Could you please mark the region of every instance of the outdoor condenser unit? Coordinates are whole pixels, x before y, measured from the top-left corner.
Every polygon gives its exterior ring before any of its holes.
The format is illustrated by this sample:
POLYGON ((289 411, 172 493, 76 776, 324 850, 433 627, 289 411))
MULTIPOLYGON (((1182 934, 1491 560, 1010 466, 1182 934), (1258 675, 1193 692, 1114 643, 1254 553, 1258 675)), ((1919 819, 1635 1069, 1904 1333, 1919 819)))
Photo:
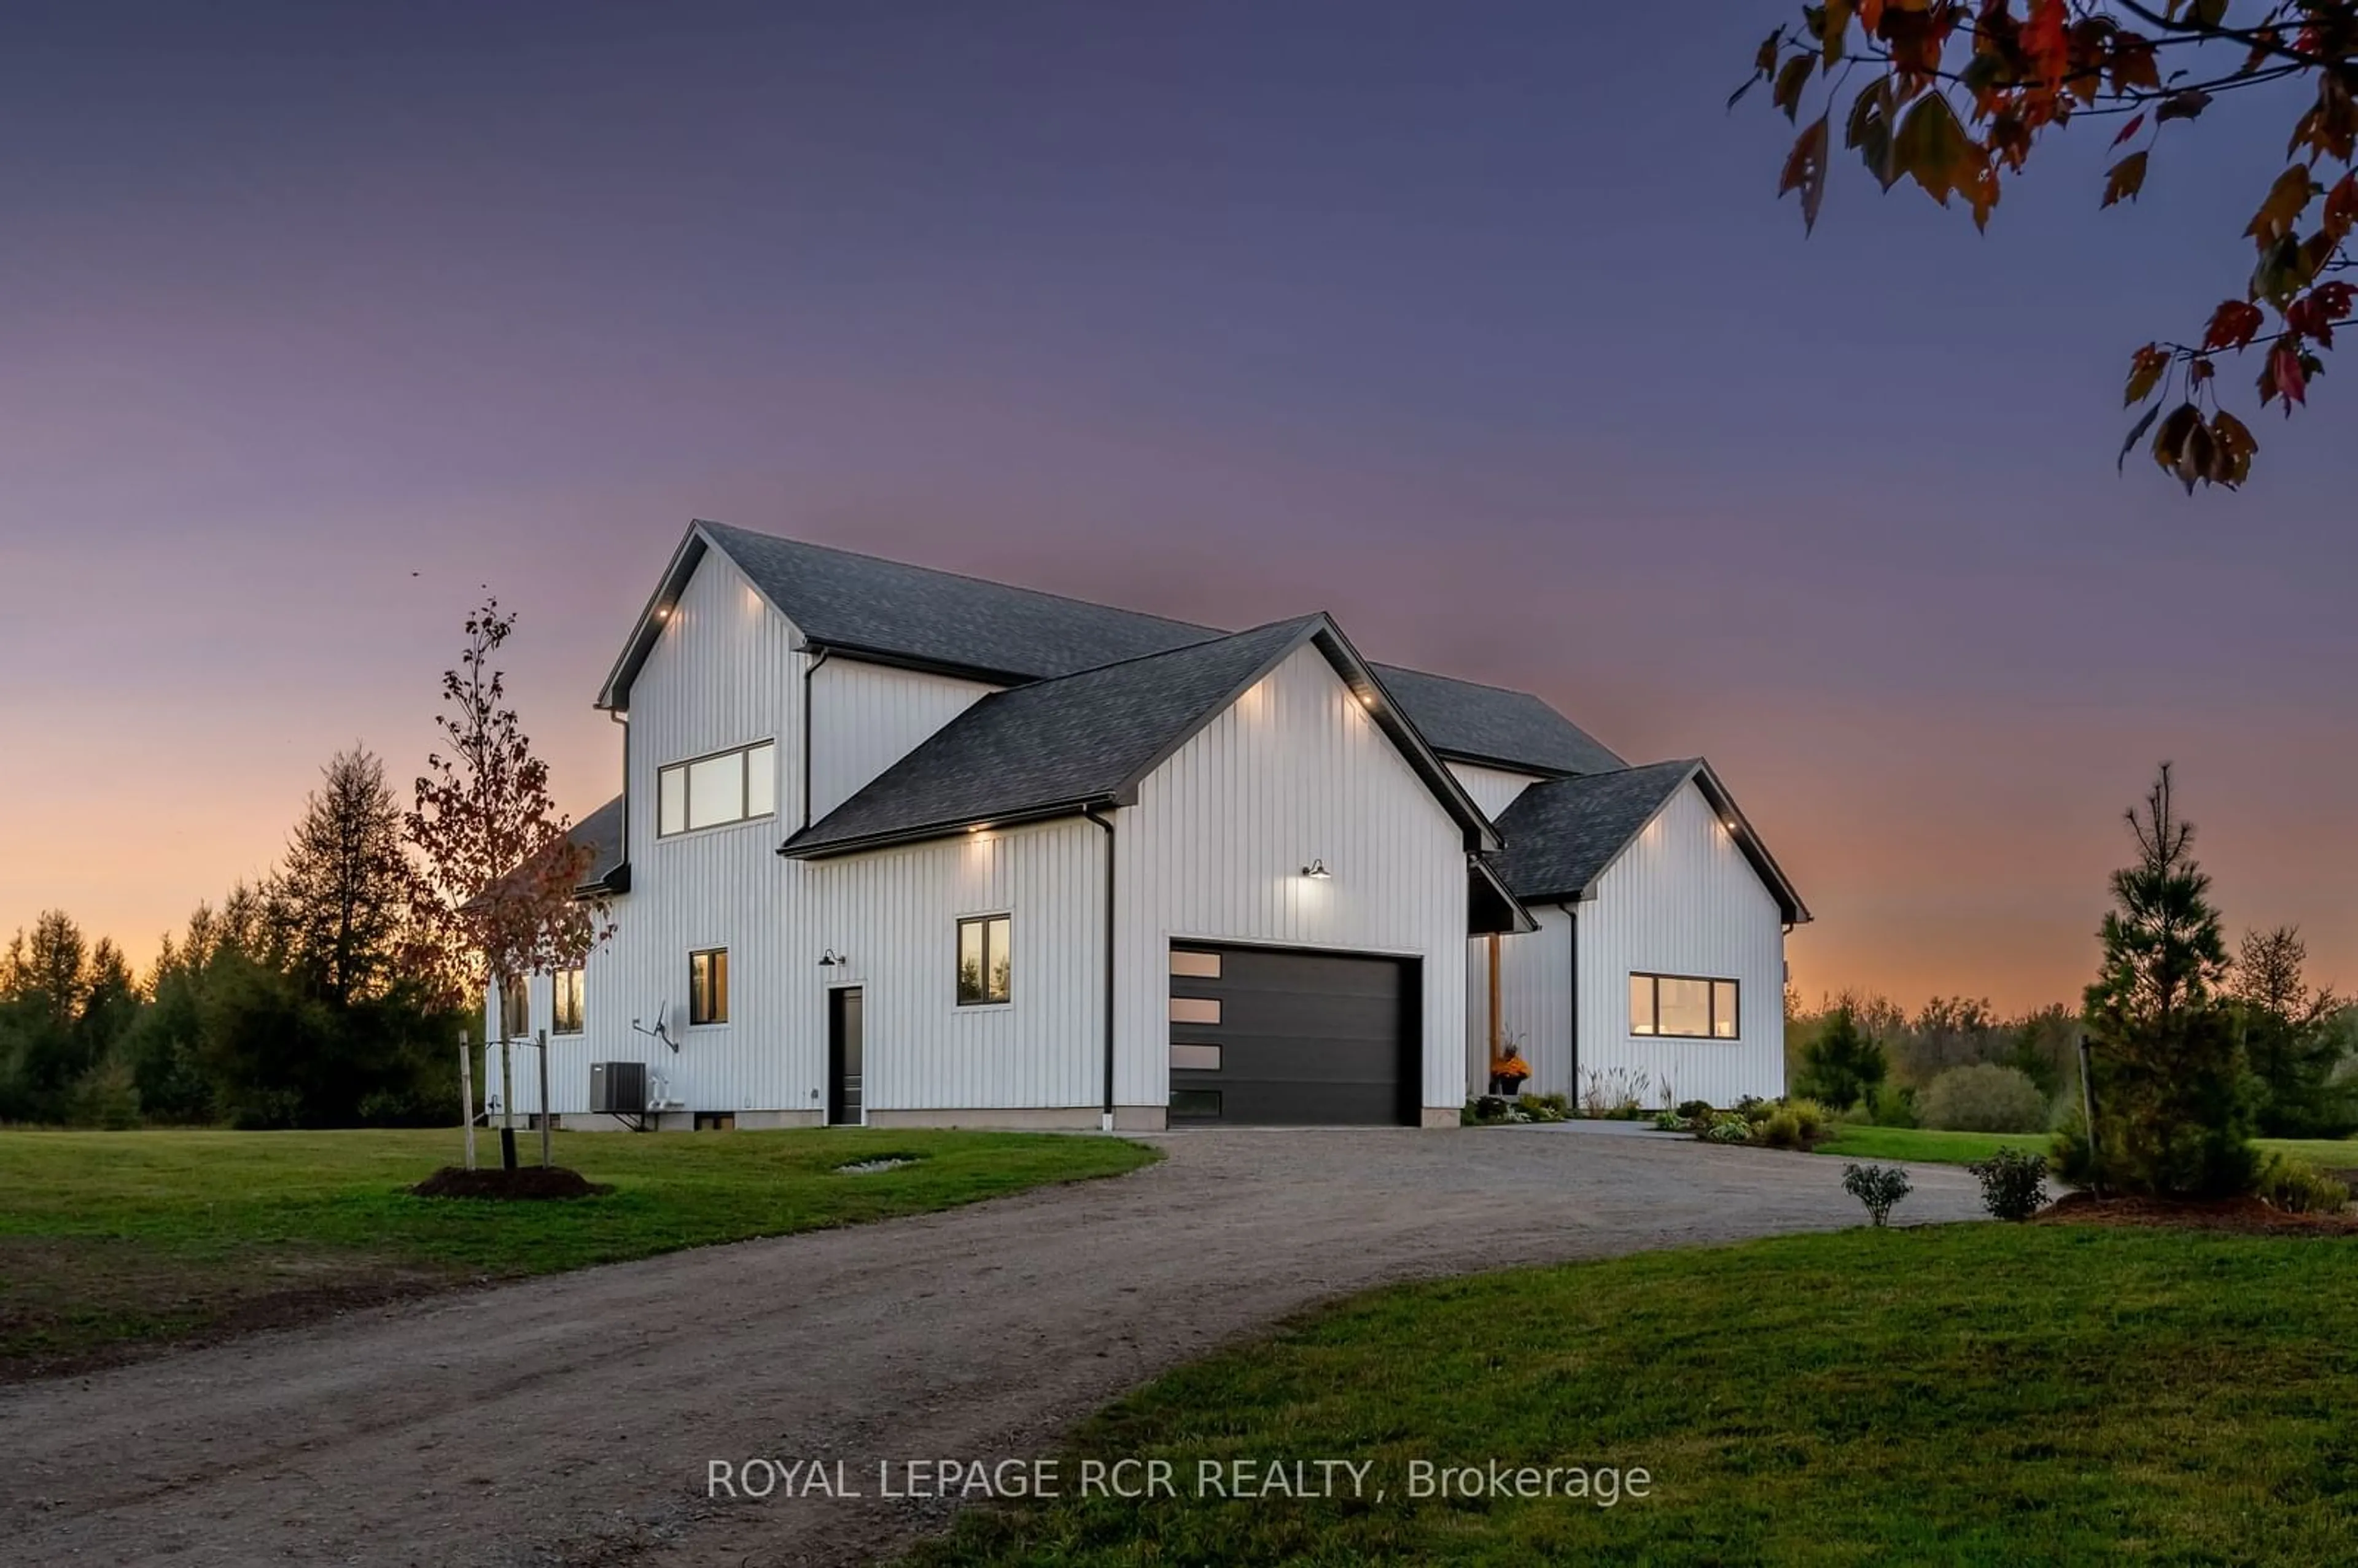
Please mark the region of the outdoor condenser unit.
POLYGON ((596 1113, 642 1115, 646 1110, 647 1070, 644 1062, 609 1062, 590 1064, 590 1109, 596 1113))

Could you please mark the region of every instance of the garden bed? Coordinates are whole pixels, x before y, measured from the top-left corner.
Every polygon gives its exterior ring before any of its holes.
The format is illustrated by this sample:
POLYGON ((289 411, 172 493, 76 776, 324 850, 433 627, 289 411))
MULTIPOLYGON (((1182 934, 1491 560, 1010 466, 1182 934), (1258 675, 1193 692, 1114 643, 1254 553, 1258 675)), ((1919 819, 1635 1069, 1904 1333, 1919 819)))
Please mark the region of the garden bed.
POLYGON ((420 1197, 546 1201, 586 1198, 612 1193, 611 1185, 590 1183, 578 1172, 560 1166, 525 1166, 512 1170, 497 1167, 471 1169, 447 1165, 410 1190, 420 1197))
POLYGON ((2256 1234, 2358 1235, 2358 1214, 2324 1215, 2288 1212, 2249 1196, 2214 1201, 2174 1200, 2124 1196, 2100 1197, 2089 1192, 2070 1192, 2032 1217, 2034 1223, 2156 1227, 2256 1234))

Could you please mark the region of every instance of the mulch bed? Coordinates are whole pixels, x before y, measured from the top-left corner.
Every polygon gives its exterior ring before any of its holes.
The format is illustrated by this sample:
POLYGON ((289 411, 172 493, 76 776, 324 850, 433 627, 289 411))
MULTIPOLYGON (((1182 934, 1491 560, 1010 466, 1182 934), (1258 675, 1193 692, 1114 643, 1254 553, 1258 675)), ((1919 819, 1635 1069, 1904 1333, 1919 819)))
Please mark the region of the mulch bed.
POLYGON ((611 1186, 590 1183, 578 1172, 563 1167, 524 1166, 512 1171, 494 1166, 472 1171, 448 1165, 411 1189, 415 1195, 427 1197, 535 1200, 575 1199, 610 1194, 611 1186))
POLYGON ((2358 1235, 2358 1212, 2337 1215, 2298 1214, 2277 1209, 2253 1197, 2210 1201, 2173 1200, 2122 1196, 2100 1198, 2088 1192, 2071 1192, 2032 1217, 2032 1223, 2069 1223, 2180 1227, 2254 1234, 2358 1235))

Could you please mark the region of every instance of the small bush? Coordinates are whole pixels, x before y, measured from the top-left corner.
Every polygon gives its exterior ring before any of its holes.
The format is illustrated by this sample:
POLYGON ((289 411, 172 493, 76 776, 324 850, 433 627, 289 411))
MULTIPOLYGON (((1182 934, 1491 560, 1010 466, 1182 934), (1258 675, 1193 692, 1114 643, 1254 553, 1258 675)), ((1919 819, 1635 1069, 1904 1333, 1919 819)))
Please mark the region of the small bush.
POLYGON ((2271 1206, 2287 1213, 2337 1215, 2348 1210, 2352 1195, 2348 1185, 2301 1160, 2274 1155, 2261 1172, 2256 1195, 2271 1206))
POLYGON ((110 1059, 89 1069, 72 1086, 65 1098, 65 1119, 70 1126, 114 1130, 135 1130, 141 1125, 139 1092, 129 1065, 118 1059, 110 1059))
POLYGON ((1740 1098, 1733 1110, 1749 1123, 1765 1122, 1778 1109, 1775 1102, 1748 1095, 1740 1098))
POLYGON ((1757 1141, 1767 1147, 1779 1149, 1807 1149, 1807 1141, 1802 1130, 1801 1119, 1790 1108, 1781 1108, 1775 1110, 1753 1130, 1757 1141))
POLYGON ((1705 1141, 1725 1144, 1745 1143, 1750 1141, 1752 1134, 1751 1126, 1741 1114, 1721 1113, 1699 1132, 1699 1136, 1705 1141))
POLYGON ((1871 1118, 1876 1126, 1911 1129, 1918 1125, 1915 1090, 1887 1081, 1876 1087, 1870 1100, 1871 1118))
POLYGON ((1574 1113, 1569 1098, 1563 1094, 1523 1094, 1515 1102, 1534 1122, 1557 1122, 1569 1119, 1574 1113))
POLYGON ((1925 1126, 1936 1129, 1988 1132, 2026 1132, 2044 1130, 2048 1120, 2048 1101, 2030 1078, 2020 1070, 1986 1062, 1948 1069, 1934 1079, 1925 1091, 1918 1110, 1925 1126))
POLYGON ((1845 1191, 1859 1198, 1868 1210, 1873 1225, 1879 1227, 1886 1225, 1891 1209, 1912 1190, 1912 1184, 1901 1168, 1851 1163, 1845 1166, 1843 1184, 1845 1191))
POLYGON ((1814 1143, 1823 1138, 1834 1119, 1827 1107, 1820 1101, 1807 1098, 1794 1098, 1784 1101, 1784 1110, 1795 1119, 1804 1147, 1814 1143))
POLYGON ((1714 1108, 1707 1100, 1691 1099, 1679 1103, 1675 1108, 1675 1114, 1681 1121, 1689 1123, 1706 1122, 1714 1115, 1714 1108))
POLYGON ((1986 1209, 1996 1219, 2010 1221, 2023 1221, 2046 1205, 2048 1195, 2043 1182, 2048 1166, 2044 1157, 2018 1150, 2002 1149, 1987 1160, 1969 1163, 1967 1168, 1979 1179, 1986 1209))
POLYGON ((1675 1109, 1666 1109, 1657 1113, 1651 1125, 1658 1130, 1670 1131, 1684 1130, 1688 1125, 1686 1119, 1682 1118, 1675 1109))

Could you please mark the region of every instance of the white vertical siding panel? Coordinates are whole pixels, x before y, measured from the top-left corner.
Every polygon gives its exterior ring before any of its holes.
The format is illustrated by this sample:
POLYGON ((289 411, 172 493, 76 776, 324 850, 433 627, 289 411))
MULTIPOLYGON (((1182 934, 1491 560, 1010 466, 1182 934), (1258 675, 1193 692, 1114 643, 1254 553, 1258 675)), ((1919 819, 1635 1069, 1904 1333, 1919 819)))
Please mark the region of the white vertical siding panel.
POLYGON ((982 683, 914 672, 835 656, 822 662, 811 678, 812 816, 815 821, 847 799, 995 687, 982 683))
MULTIPOLYGON (((551 1105, 559 1113, 586 1111, 591 1062, 644 1061, 667 1097, 691 1109, 805 1108, 825 1052, 814 948, 806 958, 787 933, 807 927, 800 868, 773 854, 799 812, 802 656, 794 629, 722 555, 704 556, 632 688, 626 785, 632 889, 610 908, 615 935, 585 964, 584 1033, 551 1042, 551 1105), (662 764, 766 739, 776 741, 778 816, 657 839, 655 773, 662 764), (730 1020, 724 1026, 687 1026, 687 953, 714 946, 730 949, 730 1020), (662 1020, 679 1051, 632 1029, 634 1019, 650 1029, 662 1020)), ((530 1103, 535 1068, 526 1052, 517 1062, 519 1107, 530 1103)), ((549 981, 535 982, 535 1027, 549 1022, 549 981)))
POLYGON ((1695 785, 1682 789, 1600 880, 1595 899, 1578 906, 1580 1063, 1583 1076, 1594 1068, 1647 1075, 1658 1103, 1665 1077, 1675 1099, 1703 1098, 1723 1106, 1748 1094, 1772 1098, 1783 1092, 1783 932, 1779 906, 1695 785), (1733 978, 1740 981, 1740 1038, 1734 1042, 1641 1037, 1628 1033, 1628 975, 1635 971, 1733 978))
POLYGON ((1102 1100, 1102 834, 1086 821, 1075 819, 946 839, 810 864, 815 924, 808 941, 811 960, 827 946, 850 959, 826 983, 863 987, 865 1104, 871 1109, 968 1109, 1095 1107, 1102 1100), (1011 1003, 960 1007, 956 999, 956 921, 960 915, 1004 914, 1011 917, 1011 1003))
MULTIPOLYGON (((1563 909, 1542 905, 1531 910, 1540 928, 1532 933, 1505 935, 1499 939, 1500 1011, 1504 1036, 1510 1042, 1518 1040, 1532 1069, 1528 1093, 1572 1093, 1574 1089, 1571 1060, 1572 957, 1567 945, 1573 923, 1563 909)), ((1488 951, 1486 938, 1476 937, 1469 943, 1467 979, 1468 1093, 1485 1092, 1487 1087, 1488 993, 1488 951)))
POLYGON ((1168 1101, 1168 946, 1174 938, 1261 943, 1415 957, 1422 960, 1424 1105, 1454 1106, 1462 1100, 1465 1073, 1466 875, 1462 832, 1314 646, 1300 649, 1198 733, 1142 784, 1137 806, 1118 814, 1117 1102, 1161 1107, 1168 1101), (1299 871, 1314 859, 1326 862, 1332 880, 1310 881, 1299 871))
POLYGON ((1540 775, 1465 762, 1452 762, 1447 764, 1451 772, 1483 812, 1495 821, 1524 789, 1540 779, 1540 775))

